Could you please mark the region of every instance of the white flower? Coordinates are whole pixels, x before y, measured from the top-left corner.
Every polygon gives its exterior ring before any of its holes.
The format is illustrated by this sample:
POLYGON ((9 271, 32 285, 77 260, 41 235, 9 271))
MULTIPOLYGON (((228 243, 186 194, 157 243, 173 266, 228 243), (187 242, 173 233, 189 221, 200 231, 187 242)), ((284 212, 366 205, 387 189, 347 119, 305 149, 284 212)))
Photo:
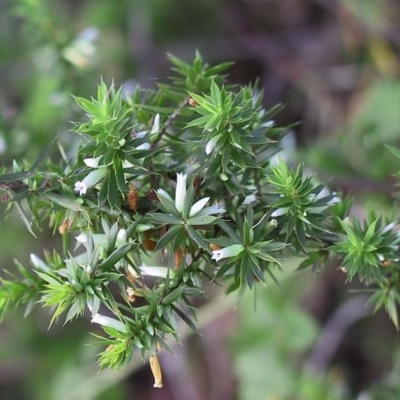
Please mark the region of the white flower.
POLYGON ((85 194, 86 194, 87 190, 87 186, 84 182, 78 181, 75 184, 74 190, 80 193, 78 194, 81 196, 85 194))
MULTIPOLYGON (((192 215, 204 216, 208 216, 213 214, 217 214, 225 212, 225 207, 219 204, 217 204, 207 207, 204 208, 192 215)), ((192 210, 197 203, 196 204, 192 206, 191 212, 194 211, 192 210)))
POLYGON ((74 190, 79 193, 80 196, 86 194, 87 190, 88 189, 96 185, 101 179, 105 177, 107 172, 107 168, 106 167, 101 167, 92 171, 85 177, 83 181, 76 181, 74 190))
MULTIPOLYGON (((107 236, 104 234, 92 234, 91 236, 95 245, 97 245, 101 244, 102 245, 107 243, 107 236)), ((80 244, 84 245, 86 248, 88 241, 88 235, 84 233, 81 233, 81 234, 75 237, 76 241, 80 244)))
POLYGON ((30 254, 30 259, 35 268, 36 268, 43 271, 48 271, 49 269, 49 268, 45 262, 44 262, 38 257, 34 254, 30 254))
POLYGON ((96 313, 93 317, 91 321, 93 323, 95 323, 105 327, 109 327, 114 329, 122 333, 128 333, 128 329, 127 328, 122 322, 112 318, 96 313))
POLYGON ((86 266, 85 271, 88 275, 91 275, 93 273, 93 269, 90 264, 86 266))
MULTIPOLYGON (((187 189, 186 185, 187 179, 187 174, 177 173, 177 182, 175 192, 175 201, 164 189, 157 189, 156 193, 159 198, 162 197, 173 206, 174 204, 176 209, 179 213, 182 213, 187 193, 187 189)), ((212 214, 224 212, 225 210, 223 206, 217 205, 206 207, 205 206, 210 199, 210 197, 206 197, 199 200, 191 206, 189 213, 189 218, 193 217, 196 215, 203 216, 207 216, 212 214)))
POLYGON ((272 211, 271 217, 273 218, 283 215, 287 213, 289 209, 289 207, 285 207, 283 208, 279 208, 273 212, 272 211))
POLYGON ((276 219, 272 219, 269 221, 269 225, 274 227, 278 226, 278 221, 276 219))
MULTIPOLYGON (((145 142, 135 147, 135 150, 149 150, 151 146, 150 143, 146 142, 145 142)), ((143 139, 147 135, 147 131, 141 131, 136 133, 135 132, 134 137, 136 139, 143 139)), ((133 167, 131 163, 129 167, 133 167)), ((125 168, 129 168, 124 166, 123 166, 125 168)))
POLYGON ((273 120, 269 120, 271 121, 268 121, 261 126, 266 127, 268 127, 266 128, 273 127, 275 125, 275 121, 273 120))
POLYGON ((140 139, 144 138, 146 136, 147 132, 148 131, 139 131, 141 132, 137 132, 135 135, 135 138, 140 139))
POLYGON ((205 206, 208 201, 209 201, 210 197, 206 197, 198 201, 193 205, 192 206, 190 210, 189 217, 192 217, 199 213, 205 206))
POLYGON ((208 156, 214 149, 218 140, 219 140, 220 136, 221 135, 216 135, 208 141, 205 151, 208 156))
POLYGON ((237 244, 235 244, 219 250, 212 251, 212 255, 211 259, 212 259, 218 262, 220 260, 224 258, 234 257, 235 256, 241 253, 244 249, 243 245, 237 244))
POLYGON ((87 243, 87 235, 82 233, 81 234, 75 237, 75 238, 78 243, 85 244, 87 243))
POLYGON ((93 158, 85 158, 83 161, 87 166, 93 168, 97 168, 99 163, 99 161, 101 158, 101 156, 93 158))
POLYGON ((180 212, 182 212, 185 198, 186 196, 186 186, 187 174, 178 173, 177 176, 177 182, 175 194, 175 205, 176 209, 180 212))
POLYGON ((153 125, 151 130, 150 134, 153 134, 158 132, 160 127, 160 115, 161 114, 157 113, 154 119, 153 125))
POLYGON ((382 233, 386 233, 390 231, 394 228, 395 224, 396 223, 391 222, 393 223, 388 224, 382 231, 382 233))
POLYGON ((117 247, 122 245, 126 243, 126 230, 124 229, 120 229, 118 232, 116 241, 116 245, 117 247))
POLYGON ((140 145, 135 148, 135 150, 149 150, 151 146, 150 143, 144 143, 140 145))
MULTIPOLYGON (((315 207, 308 210, 310 214, 311 212, 312 214, 316 213, 319 213, 323 211, 331 205, 332 205, 336 204, 340 202, 340 198, 334 194, 337 194, 334 192, 331 194, 335 196, 333 198, 326 203, 326 205, 319 207, 315 207)), ((319 193, 314 196, 311 197, 311 201, 316 201, 322 199, 331 195, 330 191, 326 188, 323 188, 319 193)))
POLYGON ((142 275, 157 277, 162 278, 166 278, 169 273, 170 277, 174 274, 172 270, 168 271, 169 269, 170 268, 159 266, 149 266, 143 265, 139 267, 139 269, 142 275))
POLYGON ((251 194, 246 196, 244 201, 243 204, 244 205, 248 205, 256 201, 257 199, 256 194, 251 194))

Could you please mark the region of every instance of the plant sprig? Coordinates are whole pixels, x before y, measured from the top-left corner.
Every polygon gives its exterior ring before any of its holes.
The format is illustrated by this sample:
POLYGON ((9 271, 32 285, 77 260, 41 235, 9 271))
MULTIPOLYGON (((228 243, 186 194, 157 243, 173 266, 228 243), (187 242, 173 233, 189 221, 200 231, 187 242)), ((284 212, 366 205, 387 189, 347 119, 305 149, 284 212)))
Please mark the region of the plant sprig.
MULTIPOLYGON (((348 218, 351 203, 318 182, 317 177, 305 175, 301 166, 292 169, 282 160, 276 162, 280 141, 290 127, 277 127, 273 117, 280 107, 265 111, 262 105, 262 94, 252 86, 238 87, 227 84, 222 73, 230 64, 209 67, 197 53, 192 65, 169 55, 176 74, 168 84, 160 84, 156 90, 139 89, 130 97, 125 97, 121 88, 100 82, 96 99, 75 98, 86 117, 73 125, 81 140, 76 154, 62 166, 47 160, 43 170, 39 172, 37 163, 26 172, 15 162, 13 172, 0 176, 0 188, 6 191, 10 208, 17 207, 31 232, 46 219, 63 238, 76 237, 77 246, 73 251, 65 239, 63 254, 46 254, 44 261, 32 254, 30 267, 19 266, 20 276, 2 277, 0 289, 0 315, 25 303, 28 312, 38 302, 53 309, 51 323, 63 315, 65 322, 86 315, 103 329, 104 335, 94 333, 107 348, 99 356, 100 367, 121 368, 129 362, 135 349, 150 356, 158 369, 154 356, 162 348, 168 349, 165 338, 171 334, 179 341, 176 321, 180 319, 194 330, 196 313, 193 299, 204 294, 203 282, 216 281, 225 282, 228 291, 251 288, 259 281, 266 285, 276 280, 274 271, 284 268, 283 260, 292 256, 302 256, 301 268, 323 262, 331 255, 343 256, 343 267, 350 280, 357 277, 372 288, 371 302, 386 309, 394 323, 398 325, 396 308, 400 300, 399 247, 400 237, 392 221, 383 222, 381 218, 367 219, 364 223, 348 218)), ((163 385, 157 377, 157 387, 163 385)))

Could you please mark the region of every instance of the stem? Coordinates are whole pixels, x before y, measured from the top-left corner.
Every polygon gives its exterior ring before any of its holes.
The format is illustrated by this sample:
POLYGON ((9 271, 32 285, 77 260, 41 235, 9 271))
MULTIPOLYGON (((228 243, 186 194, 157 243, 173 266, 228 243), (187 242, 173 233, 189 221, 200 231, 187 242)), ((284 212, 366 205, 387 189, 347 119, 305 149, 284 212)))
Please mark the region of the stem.
POLYGON ((153 147, 160 141, 162 137, 170 126, 172 125, 175 120, 179 115, 183 108, 187 106, 189 103, 189 97, 186 97, 178 106, 176 110, 169 116, 155 139, 152 144, 152 148, 153 147))

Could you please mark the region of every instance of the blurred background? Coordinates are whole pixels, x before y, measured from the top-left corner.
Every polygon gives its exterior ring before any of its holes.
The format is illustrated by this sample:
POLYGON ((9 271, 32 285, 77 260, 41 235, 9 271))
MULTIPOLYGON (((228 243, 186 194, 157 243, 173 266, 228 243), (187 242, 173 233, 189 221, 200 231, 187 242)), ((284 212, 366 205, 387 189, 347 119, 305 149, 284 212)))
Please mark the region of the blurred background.
MULTIPOLYGON (((121 84, 129 91, 137 85, 152 87, 166 80, 170 73, 166 52, 191 62, 197 49, 210 64, 235 61, 229 72, 229 82, 244 84, 256 81, 265 94, 265 108, 284 103, 285 109, 276 119, 280 125, 298 122, 288 143, 293 163, 302 162, 335 189, 355 196, 355 214, 361 216, 370 209, 386 215, 398 215, 398 205, 393 203, 395 184, 392 174, 400 169, 383 144, 400 145, 400 4, 397 0, 8 0, 0 0, 0 166, 10 167, 14 159, 33 162, 57 134, 67 147, 73 144, 70 121, 80 118, 71 95, 87 97, 94 95, 100 79, 121 84)), ((258 287, 255 293, 248 293, 239 303, 236 295, 225 297, 218 290, 199 313, 200 337, 182 329, 183 345, 174 347, 174 355, 163 354, 164 389, 153 389, 149 368, 137 357, 121 372, 98 371, 96 363, 97 348, 88 332, 89 321, 76 321, 64 327, 56 324, 48 331, 49 315, 38 308, 26 320, 17 312, 8 315, 0 326, 0 398, 10 400, 122 400, 135 399, 172 400, 343 400, 389 400, 400 399, 400 343, 398 334, 384 313, 375 313, 365 305, 367 297, 352 292, 359 288, 358 282, 346 283, 337 261, 318 271, 295 271, 297 260, 288 260, 280 286, 258 287)), ((13 269, 14 258, 25 264, 32 252, 41 256, 44 249, 50 250, 60 242, 44 229, 35 240, 26 230, 18 215, 3 216, 7 204, 3 201, 0 205, 0 270, 13 269)))

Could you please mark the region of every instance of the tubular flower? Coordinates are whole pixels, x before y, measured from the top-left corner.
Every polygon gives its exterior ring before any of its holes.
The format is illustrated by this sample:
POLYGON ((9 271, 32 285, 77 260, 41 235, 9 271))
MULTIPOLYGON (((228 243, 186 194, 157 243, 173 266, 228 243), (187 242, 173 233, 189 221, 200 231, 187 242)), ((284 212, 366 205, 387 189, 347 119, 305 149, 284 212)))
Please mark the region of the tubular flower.
MULTIPOLYGON (((181 214, 183 210, 187 195, 187 174, 177 173, 177 182, 175 192, 175 200, 163 189, 159 188, 156 193, 160 201, 165 201, 171 205, 181 214)), ((199 214, 203 216, 208 215, 221 213, 225 211, 225 208, 220 205, 214 205, 209 207, 205 207, 211 197, 206 197, 199 200, 192 205, 189 211, 189 219, 199 214)))
POLYGON ((189 213, 189 217, 192 217, 199 213, 200 211, 204 209, 205 206, 210 199, 210 197, 206 197, 196 202, 191 208, 189 213))
POLYGON ((176 209, 180 212, 182 212, 185 198, 186 196, 186 184, 187 176, 186 174, 178 173, 177 176, 177 182, 175 196, 175 205, 176 209))
POLYGON ((205 151, 207 155, 211 154, 215 147, 218 141, 221 136, 222 135, 217 135, 213 137, 212 137, 207 143, 205 150, 205 151))
POLYGON ((79 193, 80 196, 85 195, 88 189, 96 185, 102 179, 106 176, 107 172, 107 168, 106 167, 102 167, 92 171, 85 177, 83 181, 76 181, 74 190, 79 193))
POLYGON ((101 158, 101 156, 93 158, 85 158, 83 161, 87 166, 93 168, 97 168, 100 160, 101 158))
POLYGON ((239 244, 235 244, 222 249, 212 251, 212 255, 211 259, 212 259, 218 262, 219 261, 224 258, 234 257, 235 256, 241 253, 244 249, 243 245, 239 244))

